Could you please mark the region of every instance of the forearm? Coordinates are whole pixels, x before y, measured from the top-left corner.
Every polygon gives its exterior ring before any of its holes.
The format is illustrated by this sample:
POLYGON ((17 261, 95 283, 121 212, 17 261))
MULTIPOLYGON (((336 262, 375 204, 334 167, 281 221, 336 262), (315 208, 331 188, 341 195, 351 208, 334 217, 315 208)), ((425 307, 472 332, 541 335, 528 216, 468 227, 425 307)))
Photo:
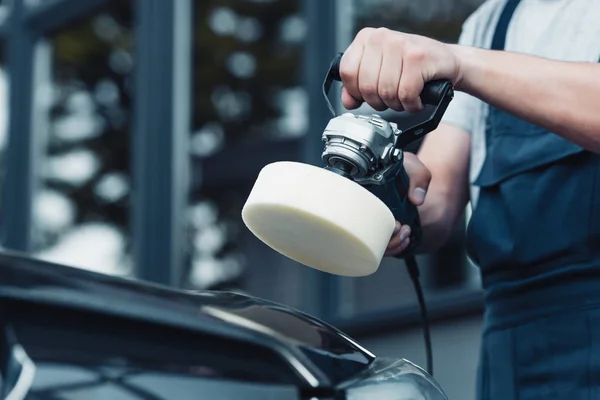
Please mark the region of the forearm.
POLYGON ((419 207, 419 212, 423 234, 421 243, 417 250, 418 253, 430 253, 436 251, 447 242, 455 226, 463 214, 468 202, 468 188, 463 188, 451 191, 436 190, 435 185, 432 185, 423 205, 419 207))
POLYGON ((433 252, 447 242, 457 222, 462 215, 469 200, 469 182, 470 134, 457 126, 441 123, 438 129, 428 134, 422 144, 417 155, 418 159, 426 166, 431 173, 431 179, 424 202, 419 208, 419 212, 423 234, 422 242, 418 249, 419 253, 433 252))
POLYGON ((522 54, 487 50, 463 46, 451 45, 459 60, 460 70, 456 85, 457 89, 468 93, 484 101, 489 104, 546 129, 591 151, 600 152, 600 113, 597 108, 600 103, 600 64, 594 63, 556 61, 522 54))

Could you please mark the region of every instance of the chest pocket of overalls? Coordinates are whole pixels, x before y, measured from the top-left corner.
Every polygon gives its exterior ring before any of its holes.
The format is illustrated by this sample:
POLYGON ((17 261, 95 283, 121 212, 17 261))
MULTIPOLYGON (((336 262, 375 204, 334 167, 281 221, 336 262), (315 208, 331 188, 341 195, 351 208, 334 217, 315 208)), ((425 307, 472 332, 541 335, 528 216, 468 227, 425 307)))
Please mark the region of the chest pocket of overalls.
POLYGON ((515 267, 519 265, 545 264, 554 262, 574 263, 590 259, 592 243, 598 232, 598 214, 595 209, 597 188, 598 157, 551 133, 517 119, 498 110, 491 110, 490 125, 488 136, 488 151, 482 170, 474 183, 481 188, 476 209, 470 221, 468 233, 469 253, 483 267, 515 267))
MULTIPOLYGON (((480 187, 479 197, 467 231, 467 249, 471 258, 484 270, 491 271, 510 270, 519 279, 535 273, 536 268, 518 269, 519 266, 542 266, 545 270, 548 266, 571 264, 590 260, 595 243, 599 243, 600 233, 598 202, 599 187, 597 177, 600 164, 598 156, 540 127, 531 124, 490 106, 486 136, 487 155, 480 173, 473 184, 480 187)), ((492 48, 503 49, 507 26, 517 1, 509 1, 498 25, 492 48)))

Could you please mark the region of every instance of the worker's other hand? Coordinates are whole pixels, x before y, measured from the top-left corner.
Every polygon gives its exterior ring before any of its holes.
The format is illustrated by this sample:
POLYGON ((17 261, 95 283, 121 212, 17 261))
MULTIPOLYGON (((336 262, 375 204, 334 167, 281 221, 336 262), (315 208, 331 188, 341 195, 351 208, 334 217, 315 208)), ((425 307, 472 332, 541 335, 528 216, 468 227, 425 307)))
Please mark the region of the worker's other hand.
MULTIPOLYGON (((424 203, 426 195, 431 179, 431 173, 415 154, 404 152, 404 167, 409 178, 410 183, 409 190, 409 199, 414 205, 419 206, 424 203)), ((407 248, 410 243, 411 230, 409 225, 402 225, 400 221, 396 221, 396 225, 391 238, 386 249, 385 256, 394 256, 399 254, 407 248)))
POLYGON ((363 28, 344 53, 340 63, 340 76, 343 82, 342 95, 342 103, 346 109, 357 109, 364 101, 377 111, 383 111, 388 108, 398 111, 404 110, 414 112, 421 110, 423 106, 419 96, 423 90, 425 83, 435 79, 448 79, 456 86, 460 73, 458 58, 453 51, 453 46, 422 36, 401 33, 384 28, 363 28))

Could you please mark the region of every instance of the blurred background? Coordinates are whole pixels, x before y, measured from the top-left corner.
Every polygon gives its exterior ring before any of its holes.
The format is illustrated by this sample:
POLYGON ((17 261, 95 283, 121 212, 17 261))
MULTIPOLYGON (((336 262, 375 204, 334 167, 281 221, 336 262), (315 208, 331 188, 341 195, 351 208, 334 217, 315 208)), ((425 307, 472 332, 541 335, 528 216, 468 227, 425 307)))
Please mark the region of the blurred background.
MULTIPOLYGON (((239 213, 261 167, 276 160, 295 160, 320 165, 321 134, 330 116, 321 92, 321 84, 333 55, 344 50, 362 27, 382 27, 427 35, 448 42, 456 42, 463 22, 484 0, 0 0, 0 135, 1 245, 6 249, 24 251, 34 257, 112 275, 150 281, 188 289, 223 289, 240 291, 293 306, 331 322, 380 355, 402 356, 424 366, 425 358, 416 297, 403 265, 394 260, 385 260, 376 274, 365 278, 332 277, 296 264, 266 247, 245 229, 239 213)), ((482 301, 478 272, 465 255, 463 243, 465 223, 458 227, 451 241, 437 253, 421 258, 422 277, 433 325, 433 343, 437 378, 452 398, 473 399, 479 341, 482 301)), ((402 115, 386 112, 383 117, 402 123, 402 115)), ((372 112, 364 107, 356 112, 372 112)))

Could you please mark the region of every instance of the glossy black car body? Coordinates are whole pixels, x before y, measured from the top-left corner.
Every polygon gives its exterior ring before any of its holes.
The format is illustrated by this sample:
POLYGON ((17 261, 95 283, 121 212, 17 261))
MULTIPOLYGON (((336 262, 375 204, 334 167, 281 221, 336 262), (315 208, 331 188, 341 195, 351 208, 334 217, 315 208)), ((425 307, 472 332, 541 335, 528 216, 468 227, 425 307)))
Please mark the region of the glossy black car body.
POLYGON ((2 375, 0 398, 44 400, 73 399, 147 400, 170 399, 327 399, 344 397, 334 389, 339 384, 366 370, 375 358, 372 354, 338 330, 310 316, 288 307, 252 297, 226 292, 184 292, 39 261, 12 254, 1 254, 0 259, 0 307, 2 375))

